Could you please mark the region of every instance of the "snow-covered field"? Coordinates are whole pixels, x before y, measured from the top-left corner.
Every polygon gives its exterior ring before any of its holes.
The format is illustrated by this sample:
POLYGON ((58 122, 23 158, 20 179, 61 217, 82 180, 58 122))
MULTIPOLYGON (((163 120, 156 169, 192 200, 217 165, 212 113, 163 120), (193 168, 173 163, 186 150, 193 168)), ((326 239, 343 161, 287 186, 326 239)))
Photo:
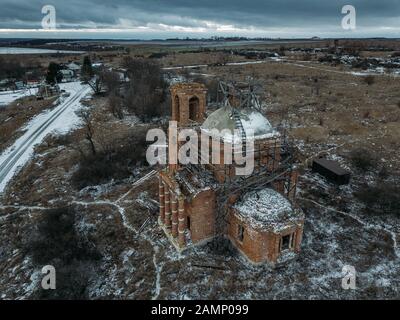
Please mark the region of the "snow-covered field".
POLYGON ((60 53, 85 53, 82 51, 77 51, 57 50, 46 49, 28 48, 7 47, 1 47, 0 50, 0 54, 39 54, 60 53))
POLYGON ((16 100, 27 96, 34 95, 37 93, 37 88, 30 88, 30 89, 14 91, 0 91, 0 108, 11 103, 16 100))
MULTIPOLYGON (((170 70, 191 69, 204 68, 210 66, 206 64, 199 64, 197 65, 191 65, 181 66, 165 67, 162 69, 167 71, 170 70)), ((255 61, 251 61, 237 62, 226 63, 226 66, 238 66, 249 65, 266 63, 268 61, 266 60, 259 60, 255 61)))
POLYGON ((80 82, 72 82, 70 83, 60 84, 60 88, 70 93, 69 97, 62 100, 58 106, 52 110, 43 112, 32 119, 22 130, 27 130, 17 141, 0 155, 0 192, 2 192, 9 181, 18 170, 22 166, 28 161, 33 153, 35 146, 43 141, 46 136, 51 133, 64 133, 70 130, 80 123, 79 117, 74 113, 82 107, 80 100, 90 93, 90 87, 85 85, 81 85, 80 82))

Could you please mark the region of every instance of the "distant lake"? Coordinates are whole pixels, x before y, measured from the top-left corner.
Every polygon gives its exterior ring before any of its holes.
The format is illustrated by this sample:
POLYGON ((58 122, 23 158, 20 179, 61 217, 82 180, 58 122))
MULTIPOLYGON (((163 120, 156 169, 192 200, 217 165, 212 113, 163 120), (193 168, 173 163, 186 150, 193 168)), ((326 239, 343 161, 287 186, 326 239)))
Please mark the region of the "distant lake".
POLYGON ((59 50, 43 49, 31 48, 27 48, 7 47, 0 47, 0 55, 3 54, 50 54, 55 53, 76 54, 80 54, 85 52, 83 51, 77 51, 59 50))

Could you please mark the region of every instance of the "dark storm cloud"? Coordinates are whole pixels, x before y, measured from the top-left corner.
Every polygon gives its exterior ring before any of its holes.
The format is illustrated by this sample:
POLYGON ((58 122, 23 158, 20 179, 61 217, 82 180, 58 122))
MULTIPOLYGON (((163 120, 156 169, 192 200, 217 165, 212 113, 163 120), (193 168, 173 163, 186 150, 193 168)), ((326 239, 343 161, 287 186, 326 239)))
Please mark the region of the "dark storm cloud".
POLYGON ((1 5, 0 16, 0 28, 40 28, 42 16, 41 9, 44 4, 53 4, 57 11, 57 24, 63 28, 81 27, 92 28, 125 28, 156 25, 177 26, 187 28, 209 28, 209 23, 232 26, 238 28, 266 29, 271 28, 304 28, 319 31, 324 28, 340 28, 342 6, 346 4, 354 5, 357 10, 357 21, 360 26, 380 28, 384 27, 398 28, 400 24, 400 0, 248 0, 107 0, 103 1, 85 0, 72 0, 68 1, 56 0, 49 1, 33 0, 0 0, 1 5))

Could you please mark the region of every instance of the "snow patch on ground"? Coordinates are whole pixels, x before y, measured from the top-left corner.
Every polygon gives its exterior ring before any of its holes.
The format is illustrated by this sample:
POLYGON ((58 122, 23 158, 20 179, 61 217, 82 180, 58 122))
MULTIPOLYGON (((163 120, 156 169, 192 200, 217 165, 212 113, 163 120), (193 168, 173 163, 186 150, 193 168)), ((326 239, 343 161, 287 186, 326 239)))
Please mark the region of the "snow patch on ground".
POLYGON ((10 104, 16 100, 25 97, 29 96, 34 95, 37 93, 37 88, 30 88, 30 89, 14 91, 6 91, 0 92, 0 108, 9 104, 10 104))
POLYGON ((28 162, 32 155, 35 146, 41 143, 48 134, 64 134, 73 129, 81 123, 75 112, 82 108, 80 101, 90 92, 90 87, 83 85, 79 82, 72 82, 70 83, 60 84, 60 88, 72 94, 68 98, 64 99, 56 108, 43 112, 32 119, 24 128, 26 131, 17 141, 0 155, 0 192, 2 192, 10 180, 19 169, 28 162))

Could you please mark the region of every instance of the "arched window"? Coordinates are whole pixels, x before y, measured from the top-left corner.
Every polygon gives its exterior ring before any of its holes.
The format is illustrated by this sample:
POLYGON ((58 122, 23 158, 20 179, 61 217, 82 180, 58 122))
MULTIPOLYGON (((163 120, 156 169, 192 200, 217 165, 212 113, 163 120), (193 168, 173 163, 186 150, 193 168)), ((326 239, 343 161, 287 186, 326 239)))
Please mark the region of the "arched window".
POLYGON ((193 121, 197 121, 198 117, 199 104, 200 104, 199 98, 195 96, 196 97, 192 97, 189 101, 189 119, 193 121))

